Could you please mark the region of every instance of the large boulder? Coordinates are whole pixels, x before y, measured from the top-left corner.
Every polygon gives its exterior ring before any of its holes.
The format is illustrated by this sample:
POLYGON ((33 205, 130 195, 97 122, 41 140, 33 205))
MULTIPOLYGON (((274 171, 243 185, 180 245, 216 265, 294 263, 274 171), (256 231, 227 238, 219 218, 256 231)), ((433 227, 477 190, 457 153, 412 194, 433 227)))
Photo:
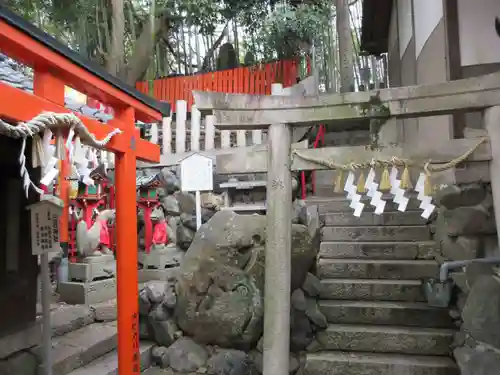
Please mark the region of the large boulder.
MULTIPOLYGON (((180 269, 176 286, 177 304, 175 310, 175 315, 180 328, 198 342, 226 347, 245 349, 254 345, 262 333, 265 250, 264 249, 266 222, 266 217, 261 215, 239 215, 231 211, 219 211, 197 232, 185 256, 180 269)), ((306 225, 292 224, 292 290, 299 288, 303 283, 309 269, 315 260, 317 249, 306 225)))
POLYGON ((463 327, 475 340, 486 343, 499 350, 500 350, 500 278, 492 275, 485 275, 477 278, 469 294, 462 312, 463 327))

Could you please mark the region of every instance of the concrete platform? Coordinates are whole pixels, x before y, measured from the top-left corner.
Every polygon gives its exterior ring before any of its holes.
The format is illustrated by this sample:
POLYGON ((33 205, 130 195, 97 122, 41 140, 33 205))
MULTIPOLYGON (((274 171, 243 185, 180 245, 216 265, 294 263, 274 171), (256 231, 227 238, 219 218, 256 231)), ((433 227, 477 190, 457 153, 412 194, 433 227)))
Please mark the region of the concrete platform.
POLYGON ((409 326, 433 328, 454 328, 453 322, 449 315, 448 310, 429 306, 427 303, 401 302, 367 301, 347 301, 319 300, 318 304, 320 311, 326 316, 328 323, 345 324, 395 325, 400 326, 409 326))
MULTIPOLYGON (((347 212, 352 214, 353 209, 349 207, 350 201, 346 200, 343 193, 342 196, 337 198, 319 197, 311 197, 306 200, 306 204, 318 204, 318 209, 320 214, 323 214, 339 212, 347 212)), ((420 205, 420 201, 415 198, 411 198, 407 206, 407 211, 413 210, 421 212, 420 205)), ((384 212, 397 212, 398 204, 393 203, 392 199, 387 199, 387 201, 384 212)), ((376 209, 369 204, 369 198, 362 197, 361 202, 366 204, 363 213, 372 212, 376 209)), ((390 198, 390 196, 386 197, 390 198)))
POLYGON ((110 276, 109 270, 114 271, 116 268, 116 263, 113 255, 101 255, 103 256, 89 257, 85 258, 80 262, 72 263, 71 261, 68 265, 68 274, 69 280, 77 282, 89 282, 101 278, 106 278, 110 276))
POLYGON ((171 278, 175 278, 178 271, 180 267, 173 267, 175 268, 155 269, 142 269, 138 270, 138 283, 142 283, 155 280, 160 281, 167 281, 171 279, 171 278))
POLYGON ((319 257, 333 259, 422 259, 427 258, 429 254, 432 254, 438 246, 434 241, 402 242, 395 241, 377 242, 367 242, 329 241, 320 243, 319 257))
POLYGON ((332 227, 323 227, 321 230, 321 240, 324 241, 385 241, 424 241, 431 240, 431 233, 428 227, 424 225, 420 226, 381 226, 375 227, 371 226, 354 226, 332 227))
POLYGON ((326 352, 322 353, 311 353, 306 355, 306 362, 303 374, 306 375, 400 375, 404 374, 419 375, 459 375, 460 373, 457 367, 451 358, 443 357, 415 356, 395 354, 381 354, 342 352, 326 352))
POLYGON ((394 353, 404 354, 427 355, 450 355, 450 348, 455 330, 415 327, 384 326, 335 324, 330 324, 326 330, 318 332, 316 339, 324 350, 333 350, 363 352, 394 353))
POLYGON ((325 213, 323 216, 324 222, 326 226, 364 226, 411 225, 425 225, 427 221, 421 217, 422 210, 418 211, 408 211, 404 212, 394 211, 385 212, 380 215, 377 215, 372 212, 365 212, 359 217, 354 216, 351 212, 343 212, 325 213))
POLYGON ((348 278, 371 279, 419 279, 434 278, 438 277, 439 271, 439 263, 435 260, 392 260, 386 259, 382 260, 360 259, 319 259, 317 263, 317 276, 322 279, 331 278, 348 278))
POLYGON ((178 267, 184 255, 184 253, 175 246, 168 245, 164 249, 160 250, 152 250, 148 253, 144 252, 139 252, 138 257, 138 263, 142 265, 144 269, 157 269, 162 270, 168 267, 178 267))
MULTIPOLYGON (((116 349, 107 354, 69 373, 69 375, 118 375, 118 355, 116 349)), ((139 345, 140 357, 141 371, 148 369, 152 363, 152 359, 151 354, 155 343, 143 341, 139 345)))
POLYGON ((85 283, 81 282, 61 282, 59 285, 60 300, 69 304, 80 304, 89 305, 111 300, 116 298, 116 278, 112 278, 85 283))
POLYGON ((340 300, 391 301, 422 302, 426 301, 421 281, 417 280, 397 280, 361 279, 330 279, 321 281, 321 286, 320 299, 331 300, 340 300))
MULTIPOLYGON (((53 375, 65 375, 82 366, 87 364, 113 350, 117 347, 117 331, 116 322, 111 323, 95 323, 71 332, 52 340, 53 349, 53 375)), ((32 351, 38 357, 42 354, 41 347, 37 347, 32 351)), ((42 364, 38 370, 43 371, 42 364)))

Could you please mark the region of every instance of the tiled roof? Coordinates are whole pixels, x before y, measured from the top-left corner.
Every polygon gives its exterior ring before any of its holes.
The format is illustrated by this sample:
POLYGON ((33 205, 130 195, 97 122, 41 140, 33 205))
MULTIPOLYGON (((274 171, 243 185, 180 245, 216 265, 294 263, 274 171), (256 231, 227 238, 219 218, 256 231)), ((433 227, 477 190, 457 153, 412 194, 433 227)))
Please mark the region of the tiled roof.
MULTIPOLYGON (((6 56, 0 53, 0 81, 4 82, 17 88, 33 93, 33 81, 32 74, 25 67, 6 56)), ((68 96, 65 96, 65 107, 73 111, 78 112, 88 117, 94 118, 99 121, 105 123, 114 117, 110 114, 106 113, 102 110, 91 107, 75 100, 68 96)), ((136 124, 139 127, 149 127, 150 125, 138 121, 136 124)))

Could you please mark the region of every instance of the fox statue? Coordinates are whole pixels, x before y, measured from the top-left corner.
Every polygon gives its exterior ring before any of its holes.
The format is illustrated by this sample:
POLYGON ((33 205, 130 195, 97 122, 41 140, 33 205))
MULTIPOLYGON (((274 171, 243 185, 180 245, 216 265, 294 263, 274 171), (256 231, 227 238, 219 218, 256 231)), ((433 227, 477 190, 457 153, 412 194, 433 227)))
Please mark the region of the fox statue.
POLYGON ((78 224, 76 230, 76 243, 78 254, 84 257, 93 256, 98 256, 112 254, 112 252, 109 248, 110 244, 109 231, 107 225, 108 221, 115 219, 115 210, 107 209, 99 213, 93 225, 88 229, 85 221, 81 220, 78 224))

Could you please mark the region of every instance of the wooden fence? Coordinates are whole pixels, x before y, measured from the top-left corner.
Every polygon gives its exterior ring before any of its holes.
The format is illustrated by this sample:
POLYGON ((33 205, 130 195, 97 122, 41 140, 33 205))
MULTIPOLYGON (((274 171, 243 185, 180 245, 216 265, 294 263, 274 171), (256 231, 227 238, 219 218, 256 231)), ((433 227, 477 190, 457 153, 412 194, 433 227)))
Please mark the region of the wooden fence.
MULTIPOLYGON (((281 83, 285 88, 296 84, 299 71, 299 61, 295 60, 283 60, 256 66, 238 68, 189 76, 184 76, 170 77, 158 79, 153 82, 153 95, 157 100, 166 101, 172 104, 172 111, 176 113, 176 102, 184 99, 187 103, 187 111, 190 112, 193 101, 192 90, 224 92, 227 93, 243 93, 248 94, 267 95, 271 95, 271 85, 274 83, 281 83)), ((138 90, 145 93, 149 93, 149 81, 138 82, 136 86, 138 90)))

